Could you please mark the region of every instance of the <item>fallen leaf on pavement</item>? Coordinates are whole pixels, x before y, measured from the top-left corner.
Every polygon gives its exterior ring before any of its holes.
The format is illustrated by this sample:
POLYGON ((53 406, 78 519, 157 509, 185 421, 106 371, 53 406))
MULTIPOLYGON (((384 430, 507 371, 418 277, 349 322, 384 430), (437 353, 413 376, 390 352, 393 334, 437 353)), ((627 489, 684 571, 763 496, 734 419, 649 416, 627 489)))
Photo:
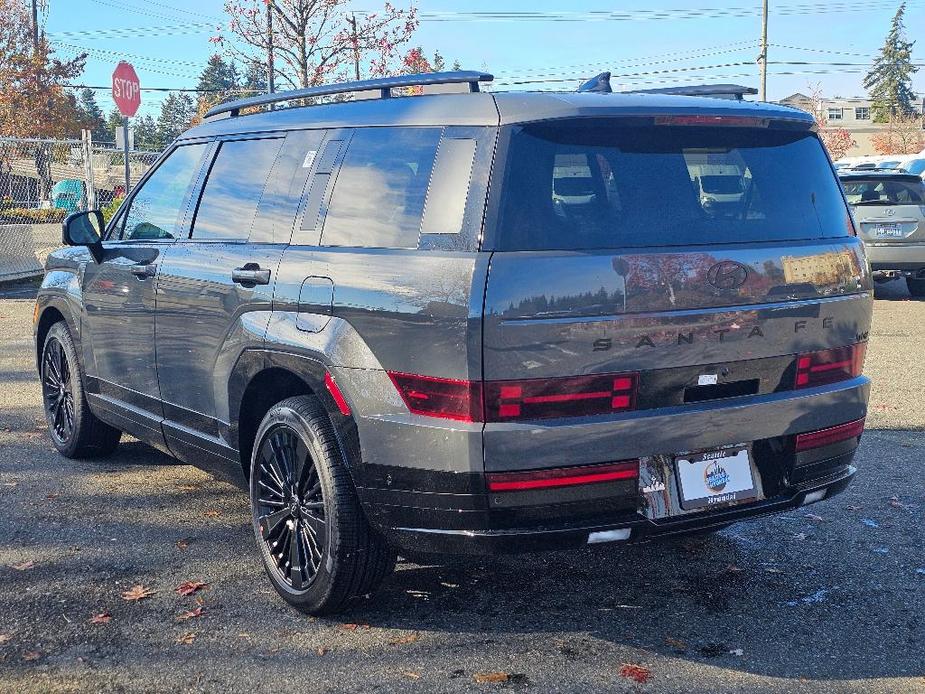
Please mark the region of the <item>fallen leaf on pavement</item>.
POLYGON ((22 654, 22 660, 27 661, 33 661, 37 660, 41 657, 41 653, 37 651, 27 651, 22 654))
POLYGON ((687 644, 684 641, 670 637, 665 637, 665 643, 672 648, 679 651, 686 651, 688 648, 687 644))
POLYGON ((175 588, 176 593, 182 596, 186 596, 191 595, 201 589, 208 585, 208 583, 199 581, 185 581, 175 588))
POLYGON ((846 504, 845 509, 849 511, 858 511, 862 509, 862 507, 857 505, 847 505, 846 504))
POLYGON ((177 548, 182 551, 187 549, 191 541, 189 538, 184 538, 177 540, 175 544, 177 548))
POLYGON ((19 571, 23 571, 28 570, 34 568, 35 564, 32 560, 26 561, 11 565, 12 568, 19 571))
POLYGON ((60 496, 58 493, 51 493, 46 496, 46 499, 50 500, 54 500, 60 496))
POLYGON ((370 626, 367 624, 345 623, 347 624, 342 624, 340 628, 347 631, 356 631, 361 629, 366 630, 370 629, 370 626))
POLYGON ((196 636, 196 632, 187 632, 177 638, 176 643, 180 645, 189 645, 195 640, 196 636))
POLYGON ((510 673, 502 672, 486 672, 482 673, 475 673, 473 676, 473 680, 477 683, 481 684, 492 683, 503 683, 508 681, 511 677, 510 673))
POLYGON ((743 572, 744 570, 736 565, 730 564, 724 569, 723 573, 734 574, 743 572))
POLYGON ((318 647, 316 650, 316 654, 319 656, 323 656, 327 654, 328 653, 328 649, 324 647, 318 647))
POLYGON ((121 594, 122 599, 128 601, 139 601, 149 597, 155 593, 155 591, 140 584, 138 584, 121 594))
POLYGON ((891 507, 896 508, 902 510, 906 510, 907 508, 906 504, 902 503, 897 496, 891 496, 888 503, 891 507))
POLYGON ((781 569, 772 567, 767 567, 769 568, 765 568, 765 571, 769 573, 778 574, 783 573, 781 569))
POLYGON ((809 520, 813 521, 814 522, 820 522, 824 521, 823 517, 820 516, 816 514, 811 513, 807 513, 804 517, 809 520))
POLYGON ((413 643, 417 641, 421 637, 417 632, 413 632, 399 637, 389 642, 391 643, 389 644, 394 646, 413 643))
POLYGON ((5 643, 11 640, 12 636, 9 634, 0 634, 0 644, 5 643))
POLYGON ((806 539, 807 535, 804 533, 798 533, 793 535, 793 539, 800 541, 802 541, 806 539))
POLYGON ((93 616, 89 619, 89 623, 98 625, 107 624, 111 621, 111 616, 108 612, 103 612, 93 616))
POLYGON ((221 516, 221 511, 219 510, 208 510, 203 514, 205 517, 216 518, 221 516))
POLYGON ((629 679, 631 679, 641 684, 647 683, 650 678, 651 674, 650 670, 643 666, 636 664, 623 664, 620 670, 620 676, 629 679))
POLYGON ((194 609, 185 611, 176 617, 177 621, 184 621, 202 616, 203 612, 203 607, 199 606, 194 609))
POLYGON ((405 671, 401 673, 406 677, 410 678, 411 679, 420 679, 421 675, 419 673, 411 671, 405 671))

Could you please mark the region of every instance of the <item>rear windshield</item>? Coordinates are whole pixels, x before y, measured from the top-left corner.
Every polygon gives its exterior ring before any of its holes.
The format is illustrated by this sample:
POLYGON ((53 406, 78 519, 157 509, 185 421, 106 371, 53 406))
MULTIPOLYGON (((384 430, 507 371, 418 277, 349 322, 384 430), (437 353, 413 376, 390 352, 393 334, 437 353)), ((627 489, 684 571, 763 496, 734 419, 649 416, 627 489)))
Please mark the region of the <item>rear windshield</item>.
POLYGON ((892 180, 881 178, 861 178, 853 177, 843 181, 846 197, 849 203, 856 206, 868 205, 925 204, 925 182, 909 180, 892 180))
POLYGON ((599 121, 561 121, 520 127, 512 134, 502 198, 498 250, 567 250, 812 239, 847 236, 850 227, 837 179, 818 139, 812 133, 739 127, 625 126, 599 121))

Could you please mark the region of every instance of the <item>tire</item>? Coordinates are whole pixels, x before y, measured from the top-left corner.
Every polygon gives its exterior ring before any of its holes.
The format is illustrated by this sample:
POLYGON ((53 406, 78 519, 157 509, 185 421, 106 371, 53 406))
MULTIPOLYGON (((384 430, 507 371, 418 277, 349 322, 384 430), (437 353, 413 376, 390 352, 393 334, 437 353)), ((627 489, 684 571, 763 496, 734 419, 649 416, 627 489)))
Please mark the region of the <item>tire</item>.
POLYGON ((250 468, 250 493, 254 533, 267 575, 279 595, 296 609, 312 615, 332 614, 345 608, 357 598, 374 591, 395 566, 395 554, 369 525, 363 513, 330 419, 318 401, 309 395, 286 399, 273 407, 262 420, 255 439, 250 468))
POLYGON ((84 387, 84 376, 78 353, 66 324, 60 321, 51 327, 45 339, 40 366, 44 412, 53 444, 61 455, 73 459, 110 456, 119 444, 122 432, 100 420, 91 411, 87 402, 84 387))
POLYGON ((916 298, 925 297, 925 277, 907 277, 906 281, 909 292, 911 296, 916 298))

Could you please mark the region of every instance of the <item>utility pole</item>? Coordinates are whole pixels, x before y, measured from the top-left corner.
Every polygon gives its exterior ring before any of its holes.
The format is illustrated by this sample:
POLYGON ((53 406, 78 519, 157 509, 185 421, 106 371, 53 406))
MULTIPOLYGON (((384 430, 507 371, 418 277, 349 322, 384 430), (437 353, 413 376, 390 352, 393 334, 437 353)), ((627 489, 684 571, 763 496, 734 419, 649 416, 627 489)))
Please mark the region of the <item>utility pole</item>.
MULTIPOLYGON (((271 94, 275 93, 274 47, 273 16, 273 0, 269 0, 266 4, 267 6, 267 22, 268 34, 267 57, 267 64, 268 68, 267 73, 268 93, 271 94)), ((271 103, 270 110, 273 108, 271 103)))
POLYGON ((767 72, 768 50, 768 0, 763 0, 762 19, 761 52, 759 57, 760 77, 760 89, 759 91, 760 101, 767 101, 767 72))
POLYGON ((351 14, 349 21, 352 31, 352 36, 354 59, 356 81, 360 81, 360 63, 359 54, 358 35, 356 19, 354 14, 351 14))
POLYGON ((32 18, 32 25, 33 41, 34 53, 37 54, 38 52, 39 35, 38 28, 38 15, 37 0, 32 0, 31 4, 32 18))

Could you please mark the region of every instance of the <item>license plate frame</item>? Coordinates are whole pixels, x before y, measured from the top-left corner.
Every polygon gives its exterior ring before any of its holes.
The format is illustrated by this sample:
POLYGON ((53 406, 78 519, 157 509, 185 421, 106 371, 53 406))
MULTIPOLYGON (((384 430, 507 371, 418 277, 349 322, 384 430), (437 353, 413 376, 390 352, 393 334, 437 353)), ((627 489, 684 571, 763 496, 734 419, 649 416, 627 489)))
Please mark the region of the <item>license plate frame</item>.
POLYGON ((676 478, 679 486, 679 501, 681 508, 687 511, 720 507, 743 501, 757 498, 759 494, 756 470, 752 462, 750 446, 738 446, 729 448, 709 450, 697 453, 677 455, 674 460, 676 478))

